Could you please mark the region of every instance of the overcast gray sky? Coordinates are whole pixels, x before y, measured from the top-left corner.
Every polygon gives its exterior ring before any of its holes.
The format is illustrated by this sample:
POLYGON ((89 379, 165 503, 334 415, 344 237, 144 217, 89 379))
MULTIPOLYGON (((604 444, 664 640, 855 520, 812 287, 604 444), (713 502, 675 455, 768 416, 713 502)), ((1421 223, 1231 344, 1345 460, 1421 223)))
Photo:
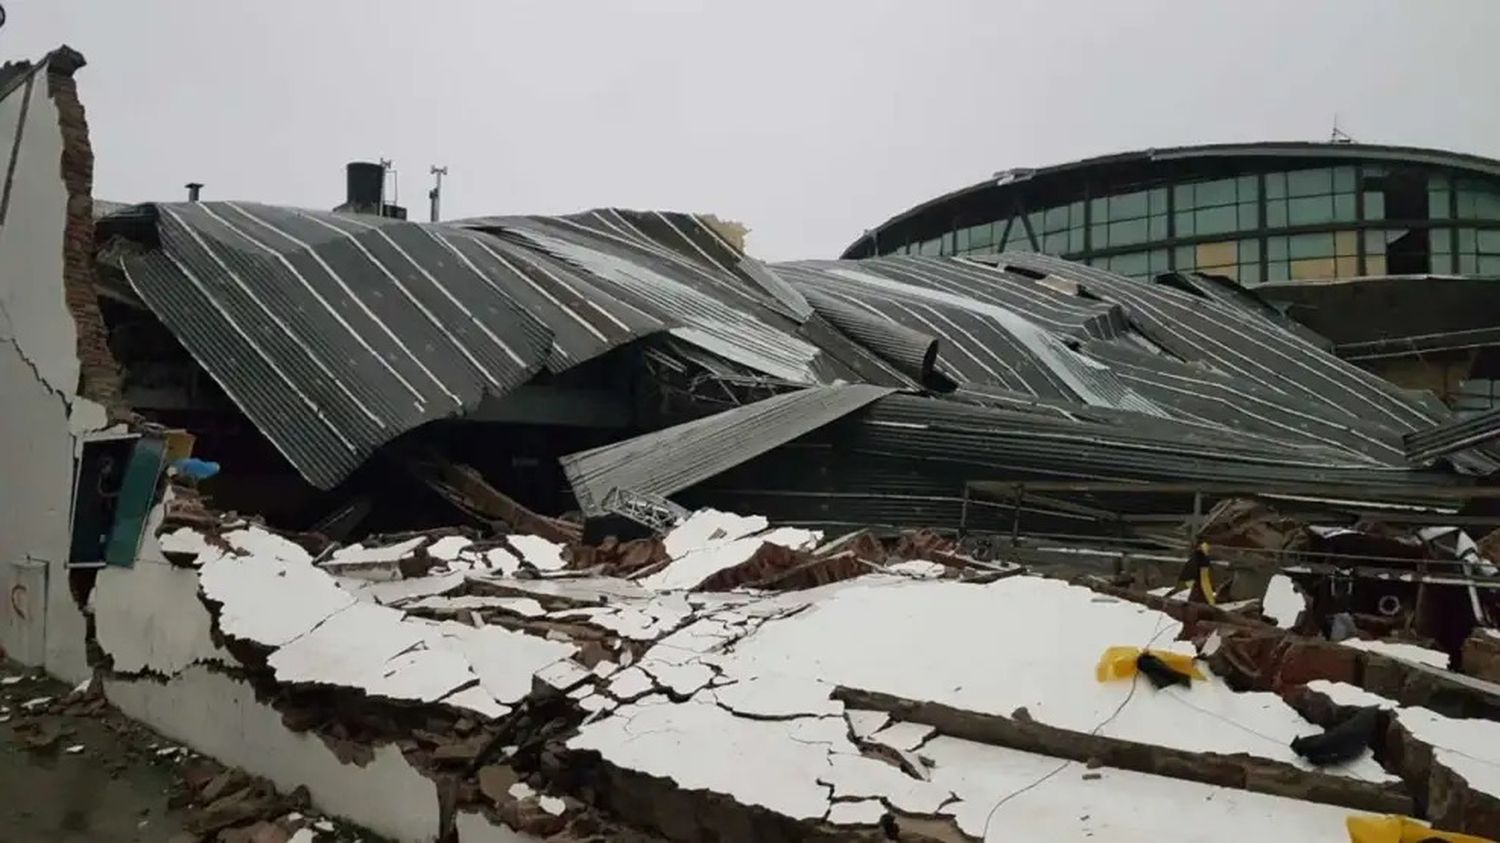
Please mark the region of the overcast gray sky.
POLYGON ((911 205, 1013 166, 1037 166, 1121 149, 1220 141, 1327 138, 1335 111, 1342 127, 1361 141, 1434 146, 1500 158, 1500 3, 1495 0, 750 0, 466 0, 0 0, 10 13, 0 43, 2 58, 36 57, 63 42, 81 50, 91 63, 79 76, 96 153, 96 196, 127 202, 179 197, 187 180, 207 182, 206 196, 328 208, 342 200, 342 165, 350 159, 394 159, 403 203, 425 219, 429 164, 448 165, 444 216, 568 212, 603 205, 713 212, 751 226, 751 251, 770 259, 835 256, 866 229, 911 205))

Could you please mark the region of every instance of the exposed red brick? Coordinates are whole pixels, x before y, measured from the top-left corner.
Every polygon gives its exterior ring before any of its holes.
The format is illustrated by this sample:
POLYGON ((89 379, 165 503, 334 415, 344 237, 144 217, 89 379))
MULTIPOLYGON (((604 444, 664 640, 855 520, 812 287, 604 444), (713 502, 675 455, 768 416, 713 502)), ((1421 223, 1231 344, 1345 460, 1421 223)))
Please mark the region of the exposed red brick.
POLYGON ((64 250, 64 277, 65 299, 77 326, 77 351, 80 362, 80 381, 77 394, 104 405, 113 419, 129 415, 123 399, 121 369, 109 348, 108 337, 95 290, 94 263, 94 224, 92 208, 93 156, 84 109, 78 97, 74 73, 86 63, 81 54, 65 46, 50 54, 46 62, 48 93, 58 111, 63 144, 60 166, 68 197, 64 250))

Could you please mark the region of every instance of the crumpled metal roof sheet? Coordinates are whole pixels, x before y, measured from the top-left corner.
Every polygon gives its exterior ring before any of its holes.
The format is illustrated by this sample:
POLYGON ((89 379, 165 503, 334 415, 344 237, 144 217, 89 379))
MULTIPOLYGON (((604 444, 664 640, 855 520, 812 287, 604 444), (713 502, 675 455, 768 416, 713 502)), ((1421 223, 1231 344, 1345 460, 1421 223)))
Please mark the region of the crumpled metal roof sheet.
POLYGON ((495 280, 508 271, 497 261, 461 261, 429 225, 236 203, 176 203, 155 205, 161 248, 123 261, 122 268, 132 287, 242 410, 312 483, 325 488, 335 485, 384 443, 420 423, 473 409, 485 395, 503 393, 525 382, 544 364, 552 337, 548 328, 514 301, 495 280))
POLYGON ((1461 419, 1405 435, 1403 442, 1408 460, 1415 465, 1425 464, 1444 456, 1458 458, 1466 456, 1470 459, 1493 460, 1490 453, 1472 453, 1465 455, 1460 453, 1470 449, 1484 448, 1491 452, 1490 445, 1500 439, 1500 409, 1493 409, 1461 419))
POLYGON ((892 388, 863 384, 844 384, 812 387, 785 393, 631 439, 564 457, 561 462, 584 514, 592 516, 602 515, 605 498, 614 490, 665 497, 692 486, 851 413, 893 392, 892 388))

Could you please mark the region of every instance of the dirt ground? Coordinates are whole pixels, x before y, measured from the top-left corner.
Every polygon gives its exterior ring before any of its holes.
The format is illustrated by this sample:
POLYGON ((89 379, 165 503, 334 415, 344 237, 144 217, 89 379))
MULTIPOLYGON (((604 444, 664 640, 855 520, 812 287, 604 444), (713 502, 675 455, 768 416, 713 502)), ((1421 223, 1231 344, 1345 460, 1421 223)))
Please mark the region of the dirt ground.
POLYGON ((61 701, 71 689, 49 680, 22 674, 14 664, 0 663, 0 749, 0 843, 39 843, 43 841, 115 843, 167 843, 182 832, 182 812, 167 807, 174 777, 166 757, 158 764, 141 757, 142 752, 113 728, 107 717, 45 713, 38 703, 31 714, 23 703, 45 697, 61 701))
POLYGON ((71 688, 0 658, 0 843, 371 843, 381 840, 366 830, 319 816, 310 809, 305 790, 282 795, 269 782, 226 767, 165 739, 116 712, 94 688, 71 688))

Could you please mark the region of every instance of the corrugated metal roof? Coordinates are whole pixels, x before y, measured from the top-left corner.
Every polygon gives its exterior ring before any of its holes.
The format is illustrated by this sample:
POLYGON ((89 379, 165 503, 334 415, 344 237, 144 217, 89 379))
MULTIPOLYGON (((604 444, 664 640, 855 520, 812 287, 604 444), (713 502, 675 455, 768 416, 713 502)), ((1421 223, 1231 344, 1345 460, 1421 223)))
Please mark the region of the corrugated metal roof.
MULTIPOLYGON (((1493 409, 1428 429, 1407 434, 1403 440, 1407 457, 1412 464, 1421 465, 1443 456, 1456 455, 1465 450, 1485 446, 1500 439, 1500 409, 1493 409)), ((1477 455, 1489 461, 1490 455, 1470 454, 1471 459, 1477 455)))
POLYGON ((621 442, 564 457, 561 462, 581 508, 588 515, 602 515, 602 504, 611 491, 619 490, 666 497, 716 475, 857 410, 894 391, 890 388, 861 384, 846 384, 814 387, 780 394, 757 402, 621 442))
POLYGON ((420 423, 474 409, 485 395, 503 393, 526 381, 545 363, 552 340, 551 331, 510 297, 499 280, 512 274, 502 261, 477 255, 463 260, 436 227, 377 218, 361 218, 240 203, 185 203, 155 205, 161 248, 123 261, 122 268, 131 286, 251 420, 313 484, 326 488, 337 484, 382 444, 420 423))

